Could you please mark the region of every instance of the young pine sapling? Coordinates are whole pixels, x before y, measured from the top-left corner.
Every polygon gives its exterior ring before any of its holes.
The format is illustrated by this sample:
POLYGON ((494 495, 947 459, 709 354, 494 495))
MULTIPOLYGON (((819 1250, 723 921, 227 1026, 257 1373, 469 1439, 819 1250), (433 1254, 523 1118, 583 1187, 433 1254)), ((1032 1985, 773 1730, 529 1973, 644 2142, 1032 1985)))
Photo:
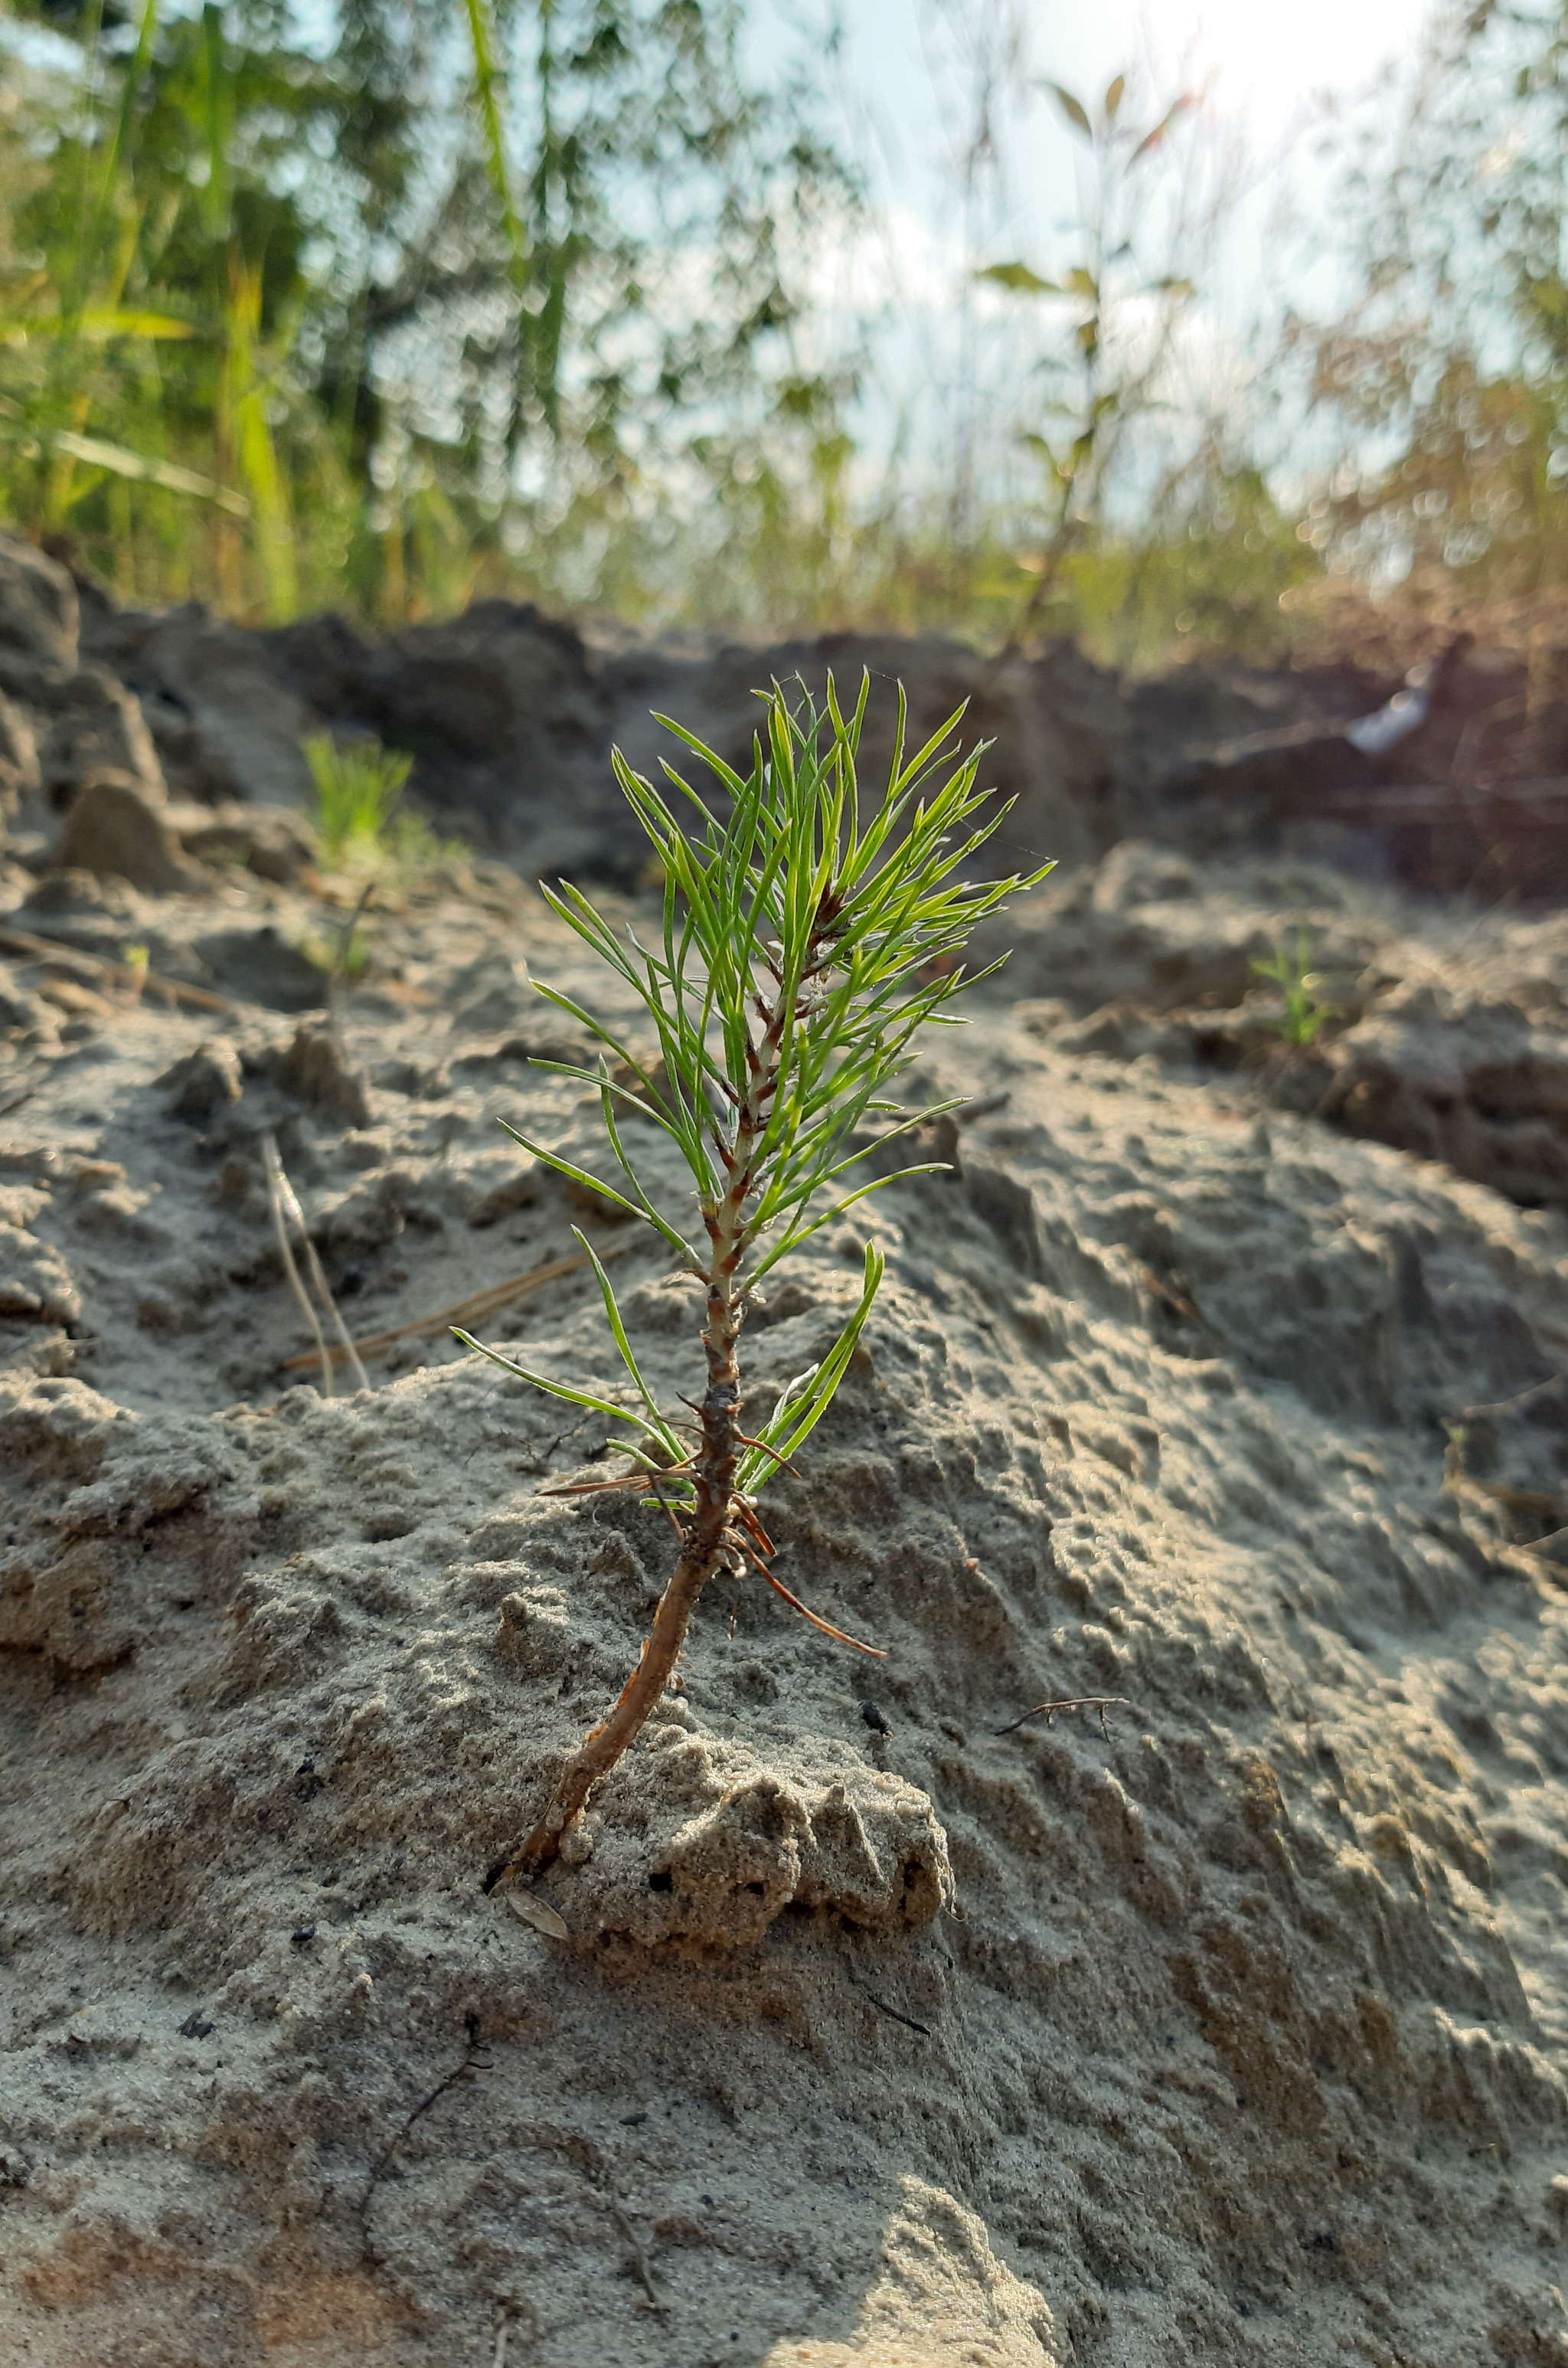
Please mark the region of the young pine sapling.
POLYGON ((906 754, 906 703, 900 689, 896 747, 886 789, 862 811, 856 762, 869 685, 846 716, 828 680, 825 713, 774 687, 745 778, 680 726, 661 718, 713 777, 706 800, 666 763, 667 795, 614 757, 615 774, 663 869, 663 928, 656 949, 618 930, 574 887, 542 890, 550 905, 642 999, 663 1058, 644 1065, 611 1030, 558 990, 540 990, 603 1043, 597 1071, 547 1064, 597 1088, 607 1139, 625 1188, 610 1187, 510 1127, 515 1139, 542 1161, 649 1224, 705 1295, 706 1388, 689 1420, 662 1410, 631 1348, 607 1271, 580 1231, 637 1404, 629 1407, 528 1370, 460 1332, 457 1338, 533 1385, 629 1428, 630 1474, 551 1494, 635 1490, 665 1508, 679 1550, 637 1666, 614 1706, 568 1762, 537 1826, 486 1886, 542 1871, 594 1786, 632 1743, 674 1674, 694 1604, 714 1574, 749 1563, 818 1628, 847 1645, 856 1641, 805 1609, 769 1568, 775 1551, 756 1509, 764 1485, 791 1460, 827 1409, 848 1366, 883 1273, 883 1256, 868 1243, 859 1301, 826 1357, 790 1383, 766 1420, 745 1426, 737 1342, 756 1287, 808 1237, 881 1186, 943 1165, 926 1161, 834 1191, 867 1152, 956 1104, 911 1112, 881 1098, 926 1022, 953 1023, 948 1007, 972 983, 957 960, 974 923, 1051 870, 976 883, 961 873, 1009 810, 974 785, 983 746, 959 763, 949 740, 961 709, 913 757, 906 754), (616 1106, 633 1098, 679 1149, 694 1183, 696 1208, 656 1206, 621 1135, 616 1106), (889 1121, 872 1139, 857 1132, 867 1120, 889 1121))
POLYGON ((1311 952, 1309 933, 1304 928, 1300 930, 1293 957, 1282 945, 1269 960, 1255 959, 1250 966, 1255 975, 1275 982, 1282 990, 1285 1007, 1281 1015, 1268 1024, 1272 1031, 1292 1051, 1308 1051, 1324 1027, 1340 1015, 1337 1007, 1318 999, 1323 977, 1310 967, 1311 952))

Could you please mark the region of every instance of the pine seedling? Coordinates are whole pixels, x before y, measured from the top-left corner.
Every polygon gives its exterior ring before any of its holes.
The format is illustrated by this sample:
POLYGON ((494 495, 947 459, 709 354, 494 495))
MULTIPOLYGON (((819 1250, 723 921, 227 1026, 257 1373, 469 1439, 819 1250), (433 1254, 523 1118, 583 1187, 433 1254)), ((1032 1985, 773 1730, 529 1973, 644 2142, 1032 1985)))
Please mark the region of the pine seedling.
POLYGON ((1308 930, 1301 928, 1293 956, 1282 945, 1269 960, 1254 959, 1251 967, 1255 975, 1270 980, 1282 989, 1285 1008, 1281 1016, 1268 1024, 1275 1034, 1293 1051, 1309 1049, 1328 1022, 1339 1016, 1337 1006, 1317 999, 1322 976, 1310 967, 1311 949, 1308 930))
POLYGON ((746 777, 676 723, 660 717, 711 777, 701 792, 666 763, 661 790, 613 756, 617 780, 652 846, 665 894, 658 945, 619 932, 576 888, 542 889, 548 905, 638 996, 653 1026, 661 1058, 647 1062, 571 997, 542 984, 539 990, 601 1042, 597 1069, 542 1063, 595 1087, 619 1182, 612 1187, 512 1128, 513 1138, 547 1165, 645 1222, 703 1292, 706 1388, 689 1420, 662 1409, 631 1345, 608 1275, 580 1231, 634 1403, 627 1406, 529 1370, 460 1331, 457 1338, 533 1386, 625 1427, 626 1475, 549 1493, 636 1492, 665 1508, 679 1550, 637 1666, 610 1712, 568 1762, 537 1826, 486 1885, 538 1873, 555 1858, 568 1825, 637 1736, 674 1673, 694 1604, 716 1573, 754 1565, 795 1609, 839 1643, 871 1651, 801 1605, 770 1569, 775 1550, 756 1508, 767 1481, 795 1457, 831 1404, 854 1353, 883 1273, 883 1255, 868 1241, 859 1301, 824 1359, 791 1382, 763 1422, 744 1424, 738 1339, 756 1288, 809 1237, 883 1185, 942 1167, 928 1160, 853 1182, 866 1153, 957 1104, 910 1111, 882 1098, 926 1023, 955 1024, 949 1007, 973 983, 958 960, 971 928, 1011 893, 1034 886, 1050 871, 979 882, 962 875, 1009 810, 974 785, 983 746, 960 761, 951 739, 961 708, 913 756, 906 752, 907 705, 900 687, 896 747, 886 789, 862 805, 856 765, 870 683, 846 716, 829 677, 824 712, 773 686, 746 777), (679 1149, 695 1188, 695 1205, 658 1206, 621 1133, 617 1109, 634 1099, 679 1149))
POLYGON ((334 864, 348 857, 379 858, 384 853, 384 839, 412 768, 413 757, 403 753, 383 748, 378 740, 340 744, 324 733, 301 742, 316 792, 316 824, 324 860, 334 864))

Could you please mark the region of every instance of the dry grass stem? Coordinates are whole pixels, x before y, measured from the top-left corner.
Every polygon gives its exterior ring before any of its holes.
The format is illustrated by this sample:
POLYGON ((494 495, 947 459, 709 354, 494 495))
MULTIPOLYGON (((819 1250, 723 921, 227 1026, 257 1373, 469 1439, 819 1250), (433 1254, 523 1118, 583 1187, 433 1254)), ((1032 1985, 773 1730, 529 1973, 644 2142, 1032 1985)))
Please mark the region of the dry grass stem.
POLYGON ((317 1315, 301 1280, 289 1239, 285 1195, 285 1180, 275 1140, 269 1133, 263 1138, 263 1150, 271 1213, 286 1277, 311 1331, 321 1367, 324 1395, 329 1399, 335 1396, 332 1362, 317 1315))
POLYGON ((95 956, 58 941, 0 926, 0 951, 58 963, 116 985, 135 985, 138 992, 160 995, 179 1005, 232 1015, 243 1011, 246 1007, 216 992, 166 978, 141 965, 95 956))
POLYGON ((905 2014, 872 1991, 856 1977, 852 1972, 846 1975, 852 1985, 879 2012, 921 2036, 932 2036, 929 2026, 905 2014))
POLYGON ((334 1395, 334 1353, 346 1356, 355 1377, 356 1390, 369 1392, 371 1385, 331 1293, 298 1200, 283 1168, 275 1137, 269 1133, 263 1136, 263 1154, 274 1224, 289 1281, 308 1320, 321 1364, 324 1394, 329 1400, 334 1395), (312 1282, 342 1346, 330 1354, 320 1323, 302 1283, 288 1239, 290 1220, 300 1235, 312 1282))
POLYGON ((662 2315, 667 2308, 667 2305, 656 2288, 643 2244, 620 2200, 612 2194, 608 2200, 612 2216, 631 2251, 638 2274, 651 2306, 662 2315))
MULTIPOLYGON (((510 1278, 441 1310, 358 1338, 348 1346, 361 1358, 382 1352, 402 1340, 437 1333, 458 1325, 477 1322, 532 1291, 585 1267, 588 1259, 579 1251, 547 1261, 526 1273, 510 1278)), ((300 1370, 316 1361, 308 1352, 283 1360, 280 1371, 300 1370)), ((620 1255, 621 1245, 612 1245, 600 1254, 602 1263, 620 1255)), ((327 1352, 335 1362, 346 1355, 345 1347, 333 1345, 327 1352)))

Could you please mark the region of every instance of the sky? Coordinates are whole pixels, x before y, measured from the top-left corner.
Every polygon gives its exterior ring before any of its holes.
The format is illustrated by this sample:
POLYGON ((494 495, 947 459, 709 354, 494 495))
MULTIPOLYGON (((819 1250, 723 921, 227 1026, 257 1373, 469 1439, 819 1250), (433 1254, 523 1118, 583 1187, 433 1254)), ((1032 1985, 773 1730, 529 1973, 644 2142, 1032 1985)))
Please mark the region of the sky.
MULTIPOLYGON (((1094 6, 1062 6, 1060 0, 1017 0, 1013 10, 974 0, 964 12, 973 20, 1014 13, 1023 33, 1027 63, 1036 76, 1050 76, 1088 98, 1131 64, 1164 90, 1203 85, 1221 116, 1241 126, 1259 158, 1273 155, 1306 119, 1318 95, 1351 96, 1368 85, 1386 60, 1413 54, 1431 0, 1314 0, 1310 7, 1267 0, 1169 0, 1153 8, 1142 0, 1094 0, 1094 6)), ((876 129, 894 195, 907 197, 927 177, 943 144, 937 89, 949 51, 942 28, 961 12, 937 0, 844 0, 847 78, 876 129)))
MULTIPOLYGON (((1175 269, 1198 280, 1169 409, 1190 419, 1211 416, 1227 388, 1244 404, 1251 338, 1264 347, 1284 307, 1330 318, 1349 287, 1344 241, 1335 235, 1331 171, 1318 154, 1324 102, 1354 107, 1384 67, 1415 58, 1431 0, 746 0, 748 64, 761 83, 812 44, 812 28, 838 17, 843 36, 827 74, 837 122, 828 127, 865 177, 866 215, 853 234, 803 258, 818 350, 801 359, 828 368, 873 324, 853 426, 870 480, 895 452, 945 482, 987 426, 1003 470, 1017 465, 1015 423, 1040 424, 1041 356, 1071 336, 1072 314, 976 288, 979 266, 1018 258, 1054 277, 1078 258, 1085 150, 1042 86, 1049 77, 1096 109, 1112 75, 1130 74, 1122 121, 1148 122, 1176 93, 1197 93, 1202 104, 1172 151, 1169 186, 1178 188, 1184 152, 1214 175, 1225 164, 1235 191, 1222 231, 1195 266, 1175 239, 1146 273, 1175 269), (1016 53, 995 116, 999 165, 982 177, 967 215, 960 196, 962 160, 974 125, 975 54, 1012 40, 1016 53), (1288 239, 1278 228, 1288 209, 1295 219, 1288 239)), ((296 15, 328 30, 333 0, 291 0, 296 15)), ((1309 461, 1298 421, 1283 431, 1283 447, 1309 461)), ((1155 212, 1145 243, 1158 246, 1162 222, 1155 212)))
POLYGON ((1260 142, 1283 131, 1302 98, 1320 91, 1352 91, 1367 82, 1387 56, 1411 53, 1428 11, 1428 0, 1314 0, 1311 7, 1282 6, 1280 0, 1206 0, 1202 6, 1170 0, 1155 13, 1119 0, 1097 0, 1093 9, 1038 11, 1040 47, 1068 70, 1056 78, 1107 79, 1127 58, 1140 56, 1169 60, 1190 54, 1215 73, 1220 105, 1244 113, 1260 142))
POLYGON ((1201 95, 1201 117, 1188 138, 1216 173, 1223 155, 1236 190, 1223 235, 1205 256, 1189 341, 1191 369, 1219 381, 1240 372, 1248 329, 1290 304, 1321 313, 1335 307, 1337 242, 1309 226, 1331 209, 1332 180, 1319 153, 1324 104, 1362 105, 1381 70, 1414 59, 1433 0, 838 0, 845 34, 835 83, 846 144, 867 175, 870 223, 850 255, 824 259, 822 295, 859 315, 885 303, 866 404, 885 442, 905 385, 949 381, 945 431, 930 408, 905 431, 915 450, 962 437, 962 403, 950 393, 968 370, 975 416, 1015 397, 1027 371, 1032 325, 989 290, 962 308, 977 264, 1020 258, 1051 275, 1075 256, 1085 151, 1041 85, 1048 78, 1065 85, 1094 110, 1113 74, 1130 74, 1125 108, 1148 120, 1181 91, 1201 95), (966 220, 960 195, 963 154, 971 135, 976 50, 1015 38, 1017 63, 996 116, 1000 160, 966 220), (1297 225, 1288 244, 1278 233, 1287 207, 1297 225))

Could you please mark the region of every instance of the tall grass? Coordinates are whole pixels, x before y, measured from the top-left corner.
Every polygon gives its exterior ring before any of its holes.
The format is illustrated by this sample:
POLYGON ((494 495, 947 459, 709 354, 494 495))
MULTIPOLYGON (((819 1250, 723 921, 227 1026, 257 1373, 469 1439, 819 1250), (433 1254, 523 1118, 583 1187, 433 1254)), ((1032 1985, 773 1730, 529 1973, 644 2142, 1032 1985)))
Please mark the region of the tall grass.
POLYGON ((271 622, 330 606, 392 625, 497 593, 651 623, 801 632, 863 625, 953 631, 987 643, 1069 632, 1123 665, 1221 651, 1267 657, 1298 644, 1318 588, 1350 576, 1385 587, 1413 564, 1433 617, 1475 598, 1554 597, 1568 580, 1568 341, 1560 163, 1568 69, 1548 36, 1480 11, 1435 47, 1391 154, 1351 182, 1339 218, 1365 293, 1336 321, 1289 324, 1258 375, 1265 393, 1340 424, 1343 465, 1278 498, 1256 419, 1233 420, 1155 463, 1176 350, 1204 277, 1198 219, 1156 184, 1189 108, 1142 99, 1118 77, 1092 107, 1058 89, 1056 134, 1077 144, 1085 190, 1079 224, 973 260, 1039 343, 1019 414, 971 420, 991 457, 961 456, 962 490, 890 465, 880 480, 848 434, 858 362, 851 337, 829 365, 785 257, 841 225, 853 192, 794 82, 753 89, 736 66, 740 0, 696 0, 639 15, 630 0, 554 0, 532 21, 486 0, 406 12, 392 0, 342 0, 331 54, 306 41, 285 0, 130 1, 130 15, 50 0, 72 51, 28 50, 0 24, 0 516, 71 548, 129 601, 208 600, 231 615, 271 622), (1513 42, 1524 144, 1498 146, 1477 61, 1513 42))
POLYGON ((798 77, 766 94, 749 85, 740 63, 738 0, 689 0, 650 11, 631 0, 552 0, 537 23, 478 0, 408 11, 395 0, 341 0, 333 51, 288 0, 205 0, 198 14, 141 0, 133 22, 50 0, 51 21, 71 30, 69 57, 28 49, 0 16, 10 109, 0 104, 0 514, 37 534, 64 538, 130 598, 206 598, 235 615, 277 621, 328 602, 394 622, 518 583, 518 545, 540 575, 565 582, 567 558, 657 509, 666 462, 687 463, 725 404, 773 412, 801 374, 786 339, 795 312, 782 230, 850 199, 848 176, 807 121, 811 94, 798 77), (676 297, 696 256, 713 291, 699 320, 676 297))
POLYGON ((277 241, 278 210, 241 169, 241 68, 213 0, 196 17, 160 21, 158 0, 143 0, 130 55, 110 49, 95 11, 82 27, 80 79, 63 83, 17 67, 30 103, 21 173, 0 187, 0 214, 10 214, 0 263, 0 506, 36 532, 72 538, 125 597, 177 597, 200 589, 233 612, 281 620, 298 612, 302 588, 319 594, 338 570, 354 497, 338 456, 319 432, 294 375, 294 341, 302 292, 299 256, 277 241))

